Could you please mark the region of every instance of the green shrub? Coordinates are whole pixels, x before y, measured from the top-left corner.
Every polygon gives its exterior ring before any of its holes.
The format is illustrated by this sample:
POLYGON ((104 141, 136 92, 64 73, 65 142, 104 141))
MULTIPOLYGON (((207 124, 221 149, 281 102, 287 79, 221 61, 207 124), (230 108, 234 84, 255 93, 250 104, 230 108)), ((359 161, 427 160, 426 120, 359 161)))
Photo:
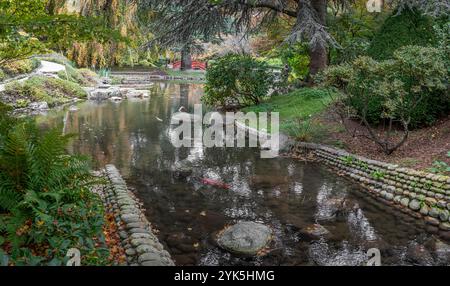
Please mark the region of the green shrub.
POLYGON ((3 97, 8 97, 13 99, 12 104, 15 105, 18 99, 33 101, 46 101, 50 107, 67 102, 73 98, 85 98, 87 95, 85 91, 77 84, 69 81, 41 76, 34 76, 23 82, 16 81, 6 85, 3 97))
POLYGON ((344 9, 340 9, 333 17, 329 17, 328 22, 329 31, 333 36, 340 46, 339 48, 330 48, 330 63, 335 64, 339 64, 352 61, 358 57, 367 54, 367 50, 376 31, 383 23, 385 18, 385 13, 368 13, 366 6, 366 1, 354 1, 356 2, 360 2, 355 5, 349 5, 344 9))
POLYGON ((424 46, 434 46, 436 43, 436 38, 433 26, 434 22, 430 17, 422 15, 420 12, 412 10, 405 10, 399 15, 395 15, 396 13, 385 21, 381 28, 372 40, 371 44, 368 49, 368 55, 377 60, 385 60, 391 58, 396 50, 401 47, 409 45, 424 46))
POLYGON ((39 61, 35 59, 23 59, 25 60, 20 60, 4 63, 1 67, 1 68, 5 74, 6 73, 9 77, 13 77, 18 75, 23 74, 29 73, 39 66, 39 61))
POLYGON ((215 61, 208 69, 206 76, 205 96, 202 97, 202 101, 209 105, 214 106, 218 105, 225 106, 229 100, 237 102, 241 105, 258 104, 262 98, 268 94, 269 90, 274 84, 273 76, 268 65, 249 56, 232 55, 228 55, 215 61))
MULTIPOLYGON (((427 170, 429 171, 436 174, 446 175, 450 175, 450 165, 446 162, 437 160, 433 162, 433 166, 427 170)), ((450 159, 450 151, 448 151, 446 155, 447 159, 450 159)))
POLYGON ((283 61, 287 63, 292 70, 291 74, 293 78, 303 80, 306 78, 309 73, 310 59, 307 46, 302 44, 298 44, 294 46, 283 50, 282 55, 283 61))
POLYGON ((316 122, 311 118, 296 117, 287 121, 282 123, 281 129, 287 131, 288 135, 299 141, 306 142, 319 142, 324 139, 327 135, 326 128, 322 125, 316 122))
POLYGON ((0 69, 0 82, 6 79, 6 74, 2 71, 4 70, 0 69))
POLYGON ((445 57, 442 51, 435 48, 430 48, 415 46, 405 46, 394 53, 392 60, 378 62, 368 57, 360 57, 351 64, 330 67, 323 75, 317 78, 326 86, 334 86, 345 93, 344 103, 355 110, 359 115, 365 117, 369 123, 378 123, 389 118, 396 120, 407 119, 411 127, 418 127, 431 124, 441 116, 447 114, 450 109, 450 98, 447 92, 448 72, 444 62, 445 57))
POLYGON ((269 65, 283 69, 286 64, 289 66, 290 70, 289 76, 291 80, 294 79, 304 80, 309 73, 309 69, 310 59, 307 45, 301 43, 293 45, 283 45, 274 49, 270 53, 273 59, 265 60, 269 65))
POLYGON ((23 108, 27 107, 30 103, 30 100, 26 99, 18 99, 16 102, 15 106, 17 107, 15 108, 23 108))
POLYGON ((4 113, 0 115, 0 264, 19 265, 64 265, 67 260, 66 255, 69 248, 76 248, 80 250, 83 265, 102 265, 108 263, 109 250, 105 247, 103 234, 104 212, 100 198, 89 190, 93 185, 99 183, 91 175, 88 161, 84 157, 67 155, 64 148, 71 136, 61 135, 60 129, 44 131, 37 127, 34 122, 8 118, 4 113))

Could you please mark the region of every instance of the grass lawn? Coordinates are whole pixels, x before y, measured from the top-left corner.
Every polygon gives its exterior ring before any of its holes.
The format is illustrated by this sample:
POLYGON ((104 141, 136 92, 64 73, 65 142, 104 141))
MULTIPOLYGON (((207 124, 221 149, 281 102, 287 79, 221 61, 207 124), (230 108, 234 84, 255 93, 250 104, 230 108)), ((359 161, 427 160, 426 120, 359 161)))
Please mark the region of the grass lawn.
POLYGON ((169 76, 180 77, 188 77, 198 79, 200 80, 205 78, 206 72, 204 71, 199 70, 199 71, 196 70, 184 71, 169 69, 164 69, 164 70, 169 76))
MULTIPOLYGON (((285 95, 273 96, 264 100, 258 105, 247 107, 241 110, 245 112, 279 112, 280 116, 280 131, 293 136, 298 136, 298 133, 304 133, 309 131, 309 129, 317 129, 318 125, 314 127, 311 119, 325 110, 332 101, 332 97, 328 91, 324 89, 310 88, 302 88, 285 95), (304 129, 303 131, 297 129, 304 129)), ((256 126, 249 126, 256 128, 256 126)))

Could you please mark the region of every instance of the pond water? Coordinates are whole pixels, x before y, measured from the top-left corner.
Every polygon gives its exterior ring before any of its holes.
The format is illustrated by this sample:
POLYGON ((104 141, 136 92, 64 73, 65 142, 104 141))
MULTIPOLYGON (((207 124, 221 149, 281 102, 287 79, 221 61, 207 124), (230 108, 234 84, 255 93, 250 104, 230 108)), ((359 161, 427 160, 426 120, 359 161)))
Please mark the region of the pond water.
POLYGON ((120 170, 124 178, 144 204, 148 218, 157 230, 161 241, 172 255, 178 265, 365 265, 369 248, 378 248, 381 252, 381 264, 386 265, 448 265, 450 261, 450 250, 447 244, 424 230, 424 226, 368 197, 359 187, 337 176, 319 164, 303 162, 289 158, 261 159, 259 150, 242 148, 174 148, 170 142, 170 116, 182 106, 191 107, 199 101, 204 89, 201 85, 175 84, 160 82, 148 87, 151 91, 151 98, 144 100, 128 100, 118 103, 107 101, 99 103, 85 102, 79 105, 79 111, 60 110, 38 119, 42 122, 51 125, 61 124, 67 133, 77 133, 79 137, 70 144, 70 151, 91 156, 97 169, 109 163, 115 164, 120 170), (262 257, 244 258, 232 255, 220 249, 214 242, 214 235, 226 226, 242 220, 261 222, 271 227, 275 233, 269 254, 262 257), (199 160, 192 174, 184 179, 174 176, 173 167, 176 163, 187 158, 199 160), (323 237, 313 238, 303 231, 312 224, 320 224, 331 233, 323 237), (204 186, 201 182, 203 178, 217 179, 230 185, 227 191, 204 186))

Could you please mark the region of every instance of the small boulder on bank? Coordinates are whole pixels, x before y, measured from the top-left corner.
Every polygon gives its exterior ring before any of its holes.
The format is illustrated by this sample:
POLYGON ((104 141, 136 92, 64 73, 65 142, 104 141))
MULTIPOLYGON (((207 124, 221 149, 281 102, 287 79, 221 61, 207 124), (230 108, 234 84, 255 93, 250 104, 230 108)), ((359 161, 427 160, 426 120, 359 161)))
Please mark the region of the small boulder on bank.
POLYGON ((89 92, 89 99, 94 100, 103 100, 108 99, 114 97, 121 97, 121 95, 120 88, 112 86, 107 85, 103 85, 89 92))
POLYGON ((272 238, 272 230, 268 227, 262 224, 254 222, 245 221, 239 222, 222 230, 217 237, 217 242, 220 247, 234 254, 251 256, 256 255, 262 250, 267 247, 272 238))

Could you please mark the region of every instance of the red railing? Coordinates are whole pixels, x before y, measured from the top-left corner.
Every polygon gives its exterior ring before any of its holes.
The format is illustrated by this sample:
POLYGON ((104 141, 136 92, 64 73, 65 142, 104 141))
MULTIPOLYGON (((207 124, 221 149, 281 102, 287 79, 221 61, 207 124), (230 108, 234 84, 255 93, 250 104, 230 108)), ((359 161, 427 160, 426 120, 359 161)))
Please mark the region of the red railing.
MULTIPOLYGON (((192 61, 192 69, 197 70, 206 70, 206 63, 198 61, 192 61)), ((181 67, 181 61, 178 61, 173 63, 173 69, 180 69, 181 67)))

